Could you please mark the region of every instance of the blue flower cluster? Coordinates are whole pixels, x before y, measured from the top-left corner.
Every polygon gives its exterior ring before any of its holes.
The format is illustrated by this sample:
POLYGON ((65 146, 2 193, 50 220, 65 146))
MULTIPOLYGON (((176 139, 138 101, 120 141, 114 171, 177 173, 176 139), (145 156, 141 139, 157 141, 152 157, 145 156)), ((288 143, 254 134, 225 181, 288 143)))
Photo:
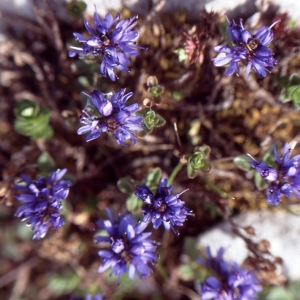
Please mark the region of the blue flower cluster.
POLYGON ((63 169, 51 172, 47 180, 44 176, 33 182, 27 175, 22 175, 22 181, 14 187, 17 193, 14 198, 23 203, 16 211, 15 215, 22 218, 22 221, 27 221, 27 224, 32 226, 34 233, 33 239, 39 239, 45 237, 50 226, 56 229, 65 224, 60 214, 60 210, 62 206, 61 200, 63 200, 67 198, 71 182, 68 180, 61 180, 67 170, 63 169))
POLYGON ((266 192, 267 198, 267 203, 276 206, 280 201, 281 196, 284 195, 287 197, 291 196, 292 192, 298 197, 300 198, 300 155, 297 155, 291 158, 292 151, 296 143, 291 143, 291 145, 285 143, 281 158, 278 154, 275 146, 274 149, 274 156, 277 163, 277 167, 273 168, 268 165, 264 162, 257 161, 249 155, 252 158, 251 165, 263 178, 270 182, 270 184, 266 192))
POLYGON ((232 263, 228 262, 223 259, 224 249, 222 248, 218 250, 216 257, 213 257, 209 247, 207 249, 207 260, 199 259, 200 263, 205 265, 213 271, 215 276, 208 277, 205 282, 201 284, 200 293, 203 300, 256 300, 256 294, 262 290, 262 288, 254 274, 249 271, 250 270, 240 268, 237 263, 233 262, 232 263))
POLYGON ((129 139, 131 139, 136 146, 137 140, 134 134, 138 131, 144 129, 142 124, 143 118, 140 116, 132 116, 133 113, 137 112, 139 106, 136 102, 128 106, 125 106, 126 101, 132 96, 132 93, 125 94, 126 89, 122 89, 117 93, 104 94, 96 90, 93 90, 90 95, 93 106, 97 111, 97 115, 93 116, 87 111, 83 109, 85 116, 81 115, 80 120, 83 125, 77 132, 79 135, 89 133, 86 138, 87 142, 99 137, 102 132, 109 132, 114 135, 118 144, 125 146, 124 141, 129 139))
POLYGON ((136 273, 141 278, 145 278, 149 276, 151 272, 150 264, 155 265, 158 257, 156 250, 156 243, 152 240, 148 238, 151 234, 151 232, 143 232, 148 224, 144 222, 135 222, 132 214, 126 213, 118 216, 117 221, 114 217, 110 209, 107 208, 108 221, 98 220, 97 225, 98 229, 106 231, 106 236, 101 235, 95 237, 95 243, 109 243, 108 249, 98 251, 98 254, 102 259, 102 263, 98 270, 99 273, 111 268, 114 275, 115 273, 120 283, 120 276, 128 271, 129 273, 129 277, 132 281, 136 273))
POLYGON ((264 26, 257 31, 253 36, 245 29, 241 19, 239 25, 234 22, 227 19, 229 24, 228 31, 233 43, 233 47, 219 45, 214 48, 215 52, 220 53, 213 61, 215 66, 223 66, 230 63, 225 73, 226 76, 232 75, 233 73, 240 74, 240 71, 238 63, 242 60, 247 60, 246 75, 248 77, 252 67, 261 77, 265 77, 270 68, 272 68, 277 64, 277 60, 273 58, 273 54, 267 46, 268 46, 273 39, 274 34, 271 28, 281 20, 279 20, 273 23, 270 27, 264 26))
POLYGON ((148 187, 144 184, 136 187, 134 193, 139 198, 144 201, 145 205, 143 209, 144 217, 143 221, 146 223, 152 222, 154 228, 156 229, 163 223, 166 230, 172 229, 177 236, 179 234, 175 227, 176 226, 182 226, 186 219, 188 215, 194 215, 191 210, 185 207, 185 202, 180 200, 179 196, 187 190, 184 191, 179 194, 171 194, 172 186, 167 187, 167 178, 162 178, 158 187, 156 194, 154 195, 148 187))
POLYGON ((138 49, 144 49, 143 47, 137 46, 136 41, 138 37, 138 31, 132 30, 137 23, 137 16, 124 20, 119 20, 121 14, 117 13, 115 20, 112 15, 108 13, 102 20, 96 11, 93 18, 94 24, 94 29, 86 20, 84 23, 87 30, 91 35, 91 37, 87 39, 82 35, 78 33, 73 33, 75 37, 82 45, 82 47, 70 47, 74 50, 69 51, 69 56, 74 57, 77 53, 81 59, 88 55, 94 57, 99 57, 101 61, 100 66, 100 73, 105 77, 109 76, 111 80, 115 81, 118 78, 114 71, 114 67, 122 71, 130 71, 127 66, 130 62, 127 56, 134 57, 139 54, 138 49))
MULTIPOLYGON (((137 46, 136 41, 138 37, 138 32, 132 29, 137 23, 137 16, 124 20, 120 20, 120 14, 118 13, 115 19, 108 13, 102 20, 96 11, 94 14, 94 29, 86 20, 84 23, 87 30, 92 36, 88 39, 84 38, 80 33, 73 33, 76 39, 83 44, 82 48, 72 46, 72 50, 69 52, 69 56, 73 57, 78 53, 80 58, 88 56, 99 56, 101 61, 100 67, 100 71, 105 78, 107 74, 114 82, 118 76, 114 73, 114 68, 124 71, 129 71, 127 66, 130 62, 128 57, 134 57, 139 54, 138 49, 144 49, 143 47, 137 46)), ((139 107, 137 103, 125 106, 125 102, 132 96, 132 93, 125 94, 125 89, 121 89, 119 92, 106 94, 93 90, 90 94, 92 104, 97 111, 97 116, 92 116, 87 110, 83 110, 83 114, 80 118, 80 122, 85 125, 79 129, 77 133, 81 135, 89 132, 86 141, 89 141, 98 138, 102 132, 111 132, 115 137, 118 144, 126 146, 123 141, 131 139, 135 145, 137 141, 134 134, 138 131, 143 129, 142 122, 143 118, 139 116, 133 116, 132 114, 138 111, 139 107)))

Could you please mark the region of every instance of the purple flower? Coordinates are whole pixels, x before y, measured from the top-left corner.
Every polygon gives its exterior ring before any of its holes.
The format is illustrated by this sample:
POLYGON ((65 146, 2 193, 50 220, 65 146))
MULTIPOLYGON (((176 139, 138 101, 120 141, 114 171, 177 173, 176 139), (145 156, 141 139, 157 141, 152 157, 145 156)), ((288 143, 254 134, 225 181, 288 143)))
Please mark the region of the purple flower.
POLYGON ((85 297, 85 298, 75 296, 71 296, 71 299, 69 300, 102 300, 103 298, 104 297, 100 294, 96 294, 93 296, 92 296, 89 294, 88 293, 85 297))
POLYGON ((225 65, 230 62, 230 64, 225 74, 227 76, 232 75, 235 71, 238 75, 240 72, 238 62, 242 59, 246 59, 247 55, 247 51, 242 47, 237 46, 233 48, 231 48, 227 46, 221 46, 221 45, 214 48, 215 52, 223 54, 219 56, 214 59, 214 65, 217 66, 221 66, 225 65))
POLYGON ((281 158, 278 154, 275 146, 274 149, 274 156, 276 160, 277 164, 277 168, 272 168, 264 162, 257 162, 254 158, 249 155, 252 159, 251 166, 264 178, 271 183, 270 184, 266 192, 267 198, 267 203, 275 206, 279 204, 282 194, 289 198, 293 192, 296 196, 300 198, 300 155, 298 155, 291 157, 292 151, 296 144, 294 141, 289 147, 289 143, 285 143, 281 158))
POLYGON ((201 284, 200 293, 203 300, 255 300, 257 292, 261 291, 262 289, 257 279, 253 273, 246 269, 242 269, 234 262, 230 263, 223 259, 224 249, 222 248, 218 250, 216 258, 212 256, 209 247, 207 249, 207 260, 199 259, 199 262, 212 270, 215 276, 208 277, 205 282, 201 284))
MULTIPOLYGON (((282 192, 277 183, 271 183, 271 184, 268 188, 266 192, 267 198, 267 204, 273 204, 271 205, 276 206, 279 204, 282 193, 282 192)), ((283 193, 286 194, 287 196, 287 193, 283 193)), ((290 190, 289 188, 288 190, 290 190)))
POLYGON ((99 137, 102 132, 109 132, 114 135, 118 144, 125 146, 124 141, 130 139, 133 141, 134 145, 138 144, 135 135, 136 132, 143 129, 142 120, 144 119, 140 116, 133 116, 132 114, 138 111, 139 105, 135 103, 128 106, 125 106, 126 101, 132 96, 132 93, 125 94, 126 89, 122 89, 117 93, 104 94, 96 90, 92 91, 90 95, 93 107, 96 109, 93 113, 86 110, 83 110, 84 115, 81 115, 80 122, 85 125, 78 129, 77 133, 80 135, 82 134, 89 133, 86 138, 87 142, 99 137))
POLYGON ((155 264, 158 257, 156 253, 156 243, 148 238, 151 234, 150 232, 143 232, 148 224, 144 222, 136 223, 132 215, 128 213, 126 213, 119 215, 116 221, 111 211, 107 208, 107 214, 109 219, 104 221, 100 220, 97 223, 98 229, 107 231, 107 235, 103 236, 95 236, 95 243, 108 243, 109 245, 106 250, 99 250, 98 255, 102 258, 102 263, 98 270, 99 274, 110 268, 112 269, 112 273, 116 275, 120 282, 120 276, 128 271, 129 273, 129 277, 132 281, 136 273, 141 278, 145 278, 149 276, 152 271, 148 264, 155 264))
POLYGON ((124 20, 119 20, 121 14, 117 13, 115 20, 112 15, 107 13, 102 21, 96 10, 95 12, 93 17, 94 25, 94 29, 86 20, 84 23, 87 30, 91 35, 91 37, 87 39, 79 33, 73 33, 75 37, 82 45, 82 47, 71 47, 73 50, 69 52, 69 56, 72 57, 79 53, 79 58, 83 58, 87 56, 98 57, 101 62, 100 65, 100 73, 105 77, 109 76, 114 81, 118 78, 114 71, 114 67, 122 71, 130 71, 127 66, 130 62, 128 57, 134 57, 139 54, 138 49, 144 49, 143 47, 137 46, 136 41, 138 37, 138 31, 132 30, 137 23, 137 16, 124 20))
POLYGON ((220 54, 213 60, 215 66, 223 66, 229 63, 230 64, 225 74, 227 76, 231 75, 235 72, 238 76, 240 72, 238 65, 241 59, 247 61, 246 76, 248 77, 252 67, 261 77, 265 77, 270 68, 272 68, 277 64, 277 60, 273 58, 273 54, 267 46, 269 45, 272 40, 274 35, 271 28, 281 20, 276 21, 269 27, 265 26, 261 28, 252 36, 243 26, 242 20, 240 20, 240 24, 237 24, 233 21, 226 20, 229 22, 228 31, 233 43, 233 47, 223 46, 218 46, 213 49, 220 54))
POLYGON ((152 221, 153 227, 156 229, 163 223, 166 230, 172 229, 177 236, 179 234, 175 227, 176 226, 182 226, 186 219, 188 215, 195 215, 189 209, 185 207, 185 203, 179 199, 180 195, 187 190, 184 191, 179 194, 171 194, 172 186, 167 187, 167 178, 162 178, 160 182, 159 186, 155 195, 153 195, 150 189, 144 184, 140 185, 135 188, 134 194, 142 200, 146 204, 143 210, 144 216, 143 221, 147 223, 152 221))
POLYGON ((67 198, 71 182, 67 180, 60 180, 68 170, 64 169, 51 172, 47 180, 44 176, 33 182, 27 175, 21 175, 22 181, 13 188, 17 191, 15 198, 23 203, 16 211, 15 215, 18 217, 22 217, 22 221, 26 220, 28 225, 31 225, 34 232, 33 239, 39 239, 45 237, 50 226, 56 229, 65 224, 60 214, 60 210, 62 205, 61 201, 67 198))
POLYGON ((268 166, 266 163, 262 162, 258 162, 254 160, 251 161, 251 166, 256 169, 257 172, 265 179, 271 182, 276 181, 278 177, 278 172, 274 169, 268 166))

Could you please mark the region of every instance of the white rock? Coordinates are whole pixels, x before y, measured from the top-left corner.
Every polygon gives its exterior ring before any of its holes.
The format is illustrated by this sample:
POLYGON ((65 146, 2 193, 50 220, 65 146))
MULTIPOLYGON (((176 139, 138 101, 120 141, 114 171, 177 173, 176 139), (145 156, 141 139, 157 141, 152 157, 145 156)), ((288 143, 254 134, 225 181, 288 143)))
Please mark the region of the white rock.
MULTIPOLYGON (((245 213, 233 218, 236 224, 243 227, 252 226, 255 230, 255 241, 259 241, 265 239, 271 243, 270 252, 275 256, 282 257, 284 265, 283 266, 285 275, 292 280, 300 280, 300 256, 299 252, 300 246, 300 217, 288 213, 284 211, 267 211, 251 212, 245 213)), ((224 222, 199 236, 198 241, 202 247, 210 246, 214 254, 220 247, 224 247, 226 249, 225 258, 231 261, 235 261, 240 264, 244 261, 248 254, 248 250, 244 241, 239 237, 233 234, 231 230, 231 226, 229 222, 224 222)))

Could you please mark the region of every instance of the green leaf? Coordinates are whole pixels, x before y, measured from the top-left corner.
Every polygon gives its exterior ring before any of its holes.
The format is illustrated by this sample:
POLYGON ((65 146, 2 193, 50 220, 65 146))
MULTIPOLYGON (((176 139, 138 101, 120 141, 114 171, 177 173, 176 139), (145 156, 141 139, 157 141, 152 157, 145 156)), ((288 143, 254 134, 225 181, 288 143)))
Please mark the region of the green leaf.
POLYGON ((298 295, 294 295, 289 291, 282 287, 273 287, 269 293, 268 294, 266 298, 266 300, 294 300, 298 299, 295 297, 298 295))
POLYGON ((262 157, 262 161, 269 165, 270 167, 274 168, 276 166, 275 162, 274 149, 275 145, 271 145, 267 150, 262 157))
POLYGON ((188 57, 187 53, 184 48, 179 48, 173 51, 178 57, 179 62, 184 62, 188 61, 188 57))
POLYGON ((204 153, 200 151, 198 151, 196 152, 190 156, 189 161, 188 159, 188 164, 191 165, 192 168, 196 170, 200 169, 203 165, 204 153))
POLYGON ((300 85, 300 79, 298 74, 296 73, 294 73, 290 75, 289 80, 289 86, 296 85, 300 85))
POLYGON ((255 182, 256 187, 260 190, 264 190, 268 185, 268 181, 263 178, 258 172, 255 172, 254 180, 255 182))
POLYGON ((148 93, 154 97, 158 97, 162 94, 164 90, 163 87, 159 86, 158 84, 157 86, 153 86, 148 88, 148 93))
POLYGON ((163 126, 166 122, 164 118, 158 114, 155 115, 154 127, 159 127, 163 126))
POLYGON ((199 170, 205 173, 207 173, 211 171, 212 167, 210 161, 206 159, 203 160, 203 164, 199 169, 199 170))
POLYGON ((138 198, 138 197, 133 194, 132 194, 127 198, 126 203, 126 207, 128 211, 132 213, 136 212, 142 207, 144 202, 138 198))
POLYGON ((52 171, 53 170, 55 166, 53 162, 53 158, 50 156, 48 152, 44 152, 38 157, 37 161, 38 167, 40 171, 40 172, 44 173, 48 173, 52 171))
POLYGON ((180 279, 184 281, 191 281, 195 279, 195 274, 194 270, 190 264, 181 264, 179 268, 179 274, 178 274, 180 279))
POLYGON ((39 112, 40 108, 40 107, 37 102, 25 99, 17 103, 14 109, 14 113, 17 118, 27 119, 30 118, 37 116, 39 112))
POLYGON ((52 127, 51 127, 47 125, 47 126, 44 127, 39 130, 41 131, 33 133, 31 137, 33 140, 42 139, 47 139, 51 138, 53 134, 53 130, 52 127))
POLYGON ((48 124, 51 116, 51 112, 45 107, 41 107, 35 102, 27 100, 23 100, 17 104, 14 110, 14 113, 16 117, 14 124, 15 131, 21 134, 26 136, 30 136, 33 140, 40 139, 45 139, 51 137, 53 133, 53 131, 49 124, 48 124))
POLYGON ((285 92, 285 94, 286 98, 291 99, 293 98, 293 94, 299 87, 299 85, 295 85, 288 87, 285 92))
POLYGON ((66 8, 68 12, 71 16, 72 18, 77 19, 82 19, 82 15, 85 10, 87 5, 86 4, 85 2, 78 0, 74 0, 70 2, 69 1, 66 5, 66 8))
POLYGON ((88 89, 86 88, 90 88, 88 87, 93 84, 92 83, 91 81, 93 80, 92 76, 79 76, 77 80, 78 80, 79 83, 82 87, 88 89))
POLYGON ((180 91, 173 91, 172 95, 174 100, 177 102, 181 101, 184 97, 184 94, 180 91))
POLYGON ((144 122, 145 126, 149 129, 152 129, 153 128, 155 124, 156 116, 155 112, 153 110, 149 110, 151 111, 148 111, 146 115, 144 117, 144 122))
POLYGON ((156 86, 158 85, 158 81, 156 76, 149 76, 147 80, 147 86, 150 87, 156 86))
POLYGON ((243 154, 243 155, 236 156, 233 161, 235 165, 236 165, 242 169, 242 170, 247 171, 251 170, 252 169, 251 165, 251 161, 252 159, 247 155, 243 154))
POLYGON ((298 86, 294 91, 292 95, 292 98, 294 103, 297 108, 300 108, 300 86, 298 86))
POLYGON ((90 60, 87 58, 83 59, 85 60, 79 59, 75 60, 71 65, 70 68, 71 68, 73 72, 80 74, 86 74, 86 76, 90 76, 87 74, 89 74, 100 71, 99 70, 99 65, 96 61, 92 60, 90 60))
POLYGON ((57 294, 66 294, 71 292, 77 287, 80 282, 81 281, 79 276, 75 273, 71 271, 67 271, 60 275, 56 274, 55 274, 50 277, 49 284, 49 289, 53 292, 57 294))
POLYGON ((135 184, 132 178, 128 176, 127 176, 118 180, 117 185, 120 191, 126 194, 130 195, 134 192, 135 186, 135 184))
POLYGON ((138 132, 137 135, 137 136, 141 137, 145 137, 147 135, 152 132, 153 129, 148 129, 146 126, 143 130, 138 132))
POLYGON ((191 259, 197 259, 197 258, 199 255, 199 244, 197 238, 191 237, 185 237, 184 240, 183 252, 188 255, 191 259))
POLYGON ((289 213, 295 216, 299 217, 300 215, 300 214, 293 210, 292 207, 292 206, 282 204, 281 207, 282 208, 284 209, 289 213))
POLYGON ((143 119, 151 109, 148 107, 146 107, 136 113, 138 115, 139 115, 143 116, 143 119))
POLYGON ((160 181, 162 174, 162 172, 160 168, 156 167, 157 168, 152 169, 147 175, 145 179, 145 183, 149 188, 152 192, 155 192, 160 181))
POLYGON ((187 174, 190 179, 192 179, 196 177, 197 171, 190 165, 192 164, 187 164, 187 174))
POLYGON ((284 85, 283 84, 284 88, 281 93, 280 98, 281 101, 283 102, 287 102, 293 100, 294 103, 297 108, 300 108, 300 79, 298 75, 299 74, 294 73, 289 77, 288 82, 287 81, 284 85))
POLYGON ((210 153, 211 152, 211 148, 207 145, 203 145, 201 146, 200 146, 198 150, 204 153, 204 155, 207 159, 207 157, 210 153))

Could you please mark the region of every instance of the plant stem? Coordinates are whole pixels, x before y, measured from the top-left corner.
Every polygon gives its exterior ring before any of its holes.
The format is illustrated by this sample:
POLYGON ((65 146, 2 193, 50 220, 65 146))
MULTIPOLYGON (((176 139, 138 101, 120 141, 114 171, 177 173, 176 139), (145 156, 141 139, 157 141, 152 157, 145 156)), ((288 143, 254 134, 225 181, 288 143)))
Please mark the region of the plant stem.
POLYGON ((180 162, 179 162, 172 172, 170 176, 169 177, 168 182, 168 186, 170 186, 177 175, 179 171, 180 171, 183 166, 184 165, 180 162))
POLYGON ((166 272, 163 267, 161 262, 162 260, 160 259, 157 264, 157 265, 156 269, 158 270, 160 274, 167 283, 169 280, 168 276, 166 272))
POLYGON ((205 181, 208 186, 214 191, 218 193, 222 198, 226 198, 235 199, 234 197, 227 193, 222 190, 214 184, 211 180, 206 177, 205 176, 205 181))

